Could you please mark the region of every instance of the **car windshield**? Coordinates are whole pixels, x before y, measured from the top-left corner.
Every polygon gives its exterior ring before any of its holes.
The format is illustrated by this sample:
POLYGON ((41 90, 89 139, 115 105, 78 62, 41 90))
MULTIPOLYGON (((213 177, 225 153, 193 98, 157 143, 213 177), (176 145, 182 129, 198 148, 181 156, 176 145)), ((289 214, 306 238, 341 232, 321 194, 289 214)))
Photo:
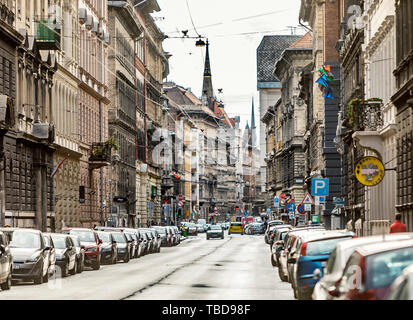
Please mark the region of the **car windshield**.
POLYGON ((114 239, 117 243, 126 243, 126 240, 122 233, 112 233, 112 235, 114 239))
POLYGON ((328 255, 333 251, 337 243, 341 241, 346 240, 351 238, 351 236, 347 236, 347 237, 336 238, 332 239, 320 240, 307 243, 306 254, 307 256, 328 255))
POLYGON ((78 237, 71 236, 70 238, 71 238, 76 248, 77 246, 78 248, 82 246, 81 245, 80 241, 78 237))
POLYGON ((65 236, 54 236, 56 235, 52 236, 52 237, 54 244, 55 248, 60 249, 66 249, 66 240, 65 236))
POLYGON ((98 236, 102 241, 102 242, 106 243, 110 243, 111 241, 110 234, 105 232, 98 232, 98 236))
POLYGON ((129 235, 132 239, 137 241, 137 236, 136 235, 132 233, 128 233, 129 235))
POLYGON ((91 231, 85 231, 75 230, 71 230, 70 234, 78 236, 81 242, 95 242, 95 240, 94 233, 91 231))
POLYGON ((366 288, 367 290, 390 286, 393 281, 401 274, 404 268, 412 264, 413 264, 413 246, 408 248, 405 248, 384 252, 367 257, 367 271, 366 288))
POLYGON ((161 227, 159 227, 155 229, 159 232, 157 233, 166 234, 166 229, 161 227))
POLYGON ((220 230, 221 232, 222 228, 220 226, 216 225, 212 225, 210 228, 210 230, 220 230))
POLYGON ((40 237, 38 233, 21 231, 22 230, 17 230, 15 231, 14 231, 12 236, 12 240, 10 243, 10 247, 19 248, 40 248, 41 244, 40 237))
POLYGON ((231 223, 231 226, 234 227, 241 227, 242 225, 242 223, 238 222, 234 222, 236 223, 231 223))
POLYGON ((124 233, 126 238, 128 241, 132 241, 132 238, 130 234, 126 233, 124 233))

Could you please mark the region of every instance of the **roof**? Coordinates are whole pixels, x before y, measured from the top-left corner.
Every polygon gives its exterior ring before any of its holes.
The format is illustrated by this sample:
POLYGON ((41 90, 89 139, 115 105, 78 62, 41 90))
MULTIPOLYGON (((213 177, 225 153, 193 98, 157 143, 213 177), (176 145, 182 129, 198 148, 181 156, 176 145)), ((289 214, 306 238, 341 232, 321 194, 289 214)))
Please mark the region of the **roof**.
POLYGON ((312 36, 310 32, 307 32, 307 33, 295 42, 288 47, 290 49, 312 49, 313 45, 313 40, 312 36))
POLYGON ((269 36, 264 36, 260 44, 257 49, 257 82, 280 82, 280 80, 273 74, 273 70, 275 63, 281 56, 285 49, 289 47, 292 44, 298 41, 302 36, 290 35, 267 35, 269 36))
POLYGON ((340 250, 345 250, 367 244, 380 242, 381 243, 384 241, 395 241, 407 239, 413 239, 413 233, 399 233, 401 234, 396 234, 378 235, 356 238, 346 241, 344 241, 339 244, 338 245, 340 250))
POLYGON ((309 242, 314 241, 325 239, 339 238, 346 237, 350 237, 354 235, 354 233, 347 231, 342 230, 340 231, 336 231, 328 230, 324 231, 322 230, 317 231, 319 232, 315 232, 305 233, 299 237, 302 237, 305 242, 309 242))
POLYGON ((413 249, 413 239, 409 239, 411 240, 404 240, 394 241, 384 242, 382 241, 370 244, 363 245, 357 248, 356 250, 365 256, 366 256, 387 251, 399 249, 408 247, 412 247, 413 249))

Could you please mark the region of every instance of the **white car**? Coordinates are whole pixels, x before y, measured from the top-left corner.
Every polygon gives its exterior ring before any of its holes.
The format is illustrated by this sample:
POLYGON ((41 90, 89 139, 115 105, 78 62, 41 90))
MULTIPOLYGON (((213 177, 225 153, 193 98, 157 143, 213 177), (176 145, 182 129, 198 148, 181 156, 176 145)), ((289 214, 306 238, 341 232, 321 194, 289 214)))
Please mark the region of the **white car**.
POLYGON ((388 300, 413 300, 413 264, 404 269, 401 275, 393 282, 391 286, 388 294, 386 298, 388 300))
MULTIPOLYGON (((357 247, 367 244, 385 241, 395 241, 413 238, 413 233, 401 233, 398 234, 363 237, 343 241, 337 244, 335 249, 331 253, 326 265, 324 274, 315 286, 312 296, 312 300, 331 300, 335 298, 328 293, 340 278, 345 267, 348 259, 350 257, 357 247)), ((315 273, 313 277, 317 278, 321 273, 315 273)))

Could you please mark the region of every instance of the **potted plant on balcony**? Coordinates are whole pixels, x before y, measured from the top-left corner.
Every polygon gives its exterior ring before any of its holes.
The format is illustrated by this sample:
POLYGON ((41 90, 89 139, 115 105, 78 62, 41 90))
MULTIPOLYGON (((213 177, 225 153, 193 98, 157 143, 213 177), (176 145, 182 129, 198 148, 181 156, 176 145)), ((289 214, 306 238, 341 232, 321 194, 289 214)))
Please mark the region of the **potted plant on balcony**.
POLYGON ((359 111, 360 113, 360 109, 364 103, 364 99, 354 98, 349 102, 346 114, 346 117, 345 126, 350 129, 354 129, 357 126, 358 122, 357 115, 359 111))
POLYGON ((112 136, 110 139, 109 139, 104 143, 106 147, 110 147, 114 149, 116 152, 118 149, 118 145, 116 141, 112 136))

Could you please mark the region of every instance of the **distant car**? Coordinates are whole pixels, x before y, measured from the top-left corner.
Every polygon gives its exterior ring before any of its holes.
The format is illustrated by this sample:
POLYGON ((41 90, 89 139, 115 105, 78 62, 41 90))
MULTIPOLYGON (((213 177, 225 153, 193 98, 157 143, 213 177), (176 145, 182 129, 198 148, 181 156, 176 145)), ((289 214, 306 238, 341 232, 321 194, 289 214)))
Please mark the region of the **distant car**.
POLYGON ((198 234, 198 230, 195 224, 196 223, 188 223, 188 237, 189 235, 193 236, 197 236, 198 234))
POLYGON ((274 241, 273 245, 271 247, 271 262, 274 267, 279 266, 279 261, 280 253, 283 248, 284 240, 287 233, 292 229, 288 227, 284 227, 286 228, 279 228, 275 229, 274 237, 272 241, 274 241))
POLYGON ((117 261, 123 260, 122 261, 127 264, 130 260, 132 242, 128 240, 124 233, 119 231, 117 232, 115 231, 111 232, 113 238, 116 242, 117 246, 117 261))
POLYGON ((123 232, 126 238, 128 243, 129 243, 129 249, 130 253, 129 256, 131 260, 135 255, 136 249, 136 247, 135 242, 131 234, 124 232, 123 232))
POLYGON ((175 242, 175 235, 171 227, 170 226, 166 226, 165 228, 166 232, 166 236, 167 246, 173 246, 175 242))
POLYGON ((264 234, 264 232, 265 232, 263 223, 254 222, 252 223, 247 225, 244 231, 245 234, 253 235, 258 234, 264 234))
POLYGON ((386 300, 413 300, 413 264, 404 269, 402 273, 392 284, 387 295, 386 300))
POLYGON ((3 290, 9 290, 12 284, 12 273, 13 261, 9 245, 8 240, 5 234, 0 231, 0 288, 3 290))
POLYGON ((413 240, 402 240, 398 241, 381 241, 377 243, 363 245, 357 248, 349 258, 344 269, 341 277, 330 291, 330 294, 335 298, 347 300, 383 300, 389 292, 391 284, 398 276, 402 274, 404 268, 413 264, 413 240), (357 283, 354 283, 355 274, 355 270, 359 270, 361 275, 358 279, 357 283))
MULTIPOLYGON (((282 224, 284 225, 274 225, 269 228, 268 241, 271 247, 274 243, 275 236, 278 229, 285 228, 289 228, 290 231, 293 227, 291 225, 287 224, 282 224)), ((271 250, 273 249, 271 248, 270 248, 271 250)))
POLYGON ((99 239, 96 231, 92 229, 82 228, 64 228, 62 231, 63 234, 67 234, 74 235, 78 236, 81 243, 85 248, 85 260, 84 262, 85 266, 91 266, 95 270, 99 270, 101 262, 101 245, 102 241, 99 239))
POLYGON ((231 222, 230 225, 228 232, 228 236, 229 235, 236 233, 234 234, 240 234, 242 235, 244 233, 243 228, 242 222, 231 222))
POLYGON ((147 229, 146 229, 151 235, 152 236, 153 246, 152 252, 154 253, 158 253, 160 252, 161 242, 161 237, 157 230, 154 228, 149 228, 147 229))
POLYGON ((211 226, 210 226, 206 233, 206 240, 212 239, 213 238, 217 238, 224 239, 224 231, 221 226, 217 225, 213 225, 211 226))
POLYGON ((82 245, 81 244, 80 240, 77 236, 73 235, 70 235, 71 238, 74 244, 76 251, 76 265, 77 263, 76 272, 78 273, 82 273, 84 269, 85 251, 85 247, 82 245))
POLYGON ((322 274, 330 254, 338 243, 345 240, 351 239, 356 236, 353 232, 343 231, 333 231, 329 230, 309 233, 307 232, 297 234, 297 238, 288 258, 287 267, 289 274, 289 278, 296 297, 300 300, 311 300, 312 295, 314 288, 320 277, 310 276, 309 275, 322 274))
POLYGON ((127 228, 120 228, 123 232, 128 233, 130 234, 134 242, 133 243, 135 247, 135 254, 133 258, 138 258, 141 256, 142 252, 142 248, 138 230, 137 229, 127 228))
POLYGON ((98 236, 101 241, 102 239, 101 250, 101 262, 105 264, 107 263, 110 264, 116 264, 117 262, 117 257, 118 253, 117 244, 110 231, 97 231, 98 236))
POLYGON ((176 226, 172 226, 172 228, 175 233, 177 240, 177 244, 180 244, 181 240, 181 234, 177 227, 176 226))
POLYGON ((56 252, 56 263, 60 268, 62 277, 66 277, 68 273, 72 275, 75 275, 77 271, 76 254, 77 256, 75 244, 70 236, 66 234, 61 234, 53 233, 50 234, 54 244, 56 252))
POLYGON ((168 242, 167 231, 166 227, 162 226, 154 226, 155 230, 156 229, 160 236, 161 244, 162 247, 168 246, 168 242))
POLYGON ((142 228, 138 228, 138 232, 140 237, 140 242, 142 249, 140 250, 142 250, 141 254, 142 256, 147 254, 148 252, 149 254, 148 249, 150 244, 148 243, 148 239, 146 235, 146 233, 142 228))
MULTIPOLYGON (((397 233, 395 234, 381 235, 364 237, 343 241, 337 244, 335 248, 330 255, 322 277, 315 286, 312 296, 313 300, 332 300, 334 297, 330 295, 329 291, 335 284, 339 280, 346 265, 347 260, 357 247, 367 244, 385 241, 398 241, 406 239, 413 239, 413 233, 397 233)), ((320 277, 322 273, 318 273, 314 276, 320 277)))
POLYGON ((13 259, 13 266, 12 279, 28 281, 32 281, 36 284, 41 284, 48 281, 49 277, 48 268, 49 264, 48 257, 48 252, 50 248, 46 246, 44 239, 42 235, 41 231, 33 229, 13 228, 8 228, 5 232, 5 228, 1 230, 7 234, 8 239, 12 241, 8 242, 13 259))
POLYGON ((198 234, 199 233, 203 233, 205 232, 204 225, 200 224, 196 224, 198 234))
POLYGON ((48 269, 49 277, 52 277, 56 272, 56 251, 54 246, 53 241, 50 235, 51 234, 44 233, 42 234, 45 242, 46 247, 48 247, 51 249, 49 250, 45 250, 48 251, 48 256, 49 264, 48 269))

